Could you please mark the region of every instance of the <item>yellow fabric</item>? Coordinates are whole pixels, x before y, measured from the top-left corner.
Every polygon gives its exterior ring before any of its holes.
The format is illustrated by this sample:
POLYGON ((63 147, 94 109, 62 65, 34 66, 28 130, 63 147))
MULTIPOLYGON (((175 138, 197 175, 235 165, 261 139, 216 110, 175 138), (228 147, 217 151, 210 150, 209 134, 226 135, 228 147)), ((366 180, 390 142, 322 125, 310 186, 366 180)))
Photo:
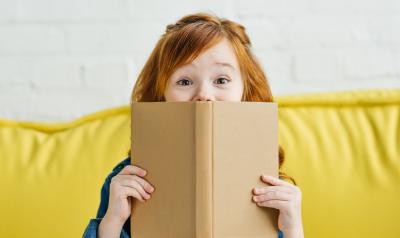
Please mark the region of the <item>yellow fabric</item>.
POLYGON ((289 97, 281 100, 279 115, 280 144, 284 147, 287 158, 283 169, 296 179, 303 192, 303 214, 306 237, 322 237, 326 238, 343 237, 399 237, 400 231, 400 158, 400 90, 375 90, 377 91, 321 94, 289 97))
POLYGON ((64 124, 22 123, 10 121, 0 121, 0 186, 1 190, 0 203, 0 237, 8 237, 12 238, 27 237, 39 238, 50 237, 82 237, 83 232, 90 219, 95 217, 100 199, 100 190, 105 178, 114 166, 127 155, 130 145, 130 132, 129 107, 124 107, 94 114, 73 122, 64 124))
MULTIPOLYGON (((400 217, 400 90, 370 90, 360 91, 313 94, 276 97, 279 107, 279 115, 280 143, 285 150, 286 158, 283 170, 294 178, 303 191, 303 213, 305 236, 310 238, 315 237, 398 237, 400 230, 398 223, 400 217)), ((0 120, 0 186, 1 190, 0 203, 0 237, 81 237, 86 226, 91 218, 95 217, 99 203, 101 186, 105 178, 114 166, 126 156, 130 145, 130 114, 129 105, 92 114, 70 123, 51 124, 0 120)))

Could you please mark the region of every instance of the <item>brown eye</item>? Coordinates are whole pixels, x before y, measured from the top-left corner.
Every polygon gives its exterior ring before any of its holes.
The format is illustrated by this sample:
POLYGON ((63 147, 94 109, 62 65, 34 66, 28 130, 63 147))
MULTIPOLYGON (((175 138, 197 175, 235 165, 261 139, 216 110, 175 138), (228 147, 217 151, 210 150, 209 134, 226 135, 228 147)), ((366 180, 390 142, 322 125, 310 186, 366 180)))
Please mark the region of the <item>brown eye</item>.
POLYGON ((183 80, 180 80, 176 83, 179 85, 186 86, 190 84, 191 82, 190 81, 186 79, 181 79, 183 80), (180 83, 181 82, 183 83, 180 83))
POLYGON ((216 80, 218 83, 219 84, 225 84, 229 82, 231 80, 229 80, 225 78, 219 78, 216 80))

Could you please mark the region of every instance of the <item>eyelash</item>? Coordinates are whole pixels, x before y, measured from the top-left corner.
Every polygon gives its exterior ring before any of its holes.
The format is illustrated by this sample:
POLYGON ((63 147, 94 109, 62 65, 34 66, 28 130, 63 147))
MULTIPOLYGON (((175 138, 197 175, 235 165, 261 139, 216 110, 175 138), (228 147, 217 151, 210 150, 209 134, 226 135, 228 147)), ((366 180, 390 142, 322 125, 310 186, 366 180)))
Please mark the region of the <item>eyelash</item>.
MULTIPOLYGON (((232 81, 226 78, 221 77, 216 80, 218 80, 222 79, 228 81, 224 84, 230 83, 228 82, 232 81)), ((188 86, 186 85, 182 85, 178 83, 184 80, 189 80, 187 79, 180 79, 182 80, 178 80, 177 83, 178 85, 183 86, 188 86)))

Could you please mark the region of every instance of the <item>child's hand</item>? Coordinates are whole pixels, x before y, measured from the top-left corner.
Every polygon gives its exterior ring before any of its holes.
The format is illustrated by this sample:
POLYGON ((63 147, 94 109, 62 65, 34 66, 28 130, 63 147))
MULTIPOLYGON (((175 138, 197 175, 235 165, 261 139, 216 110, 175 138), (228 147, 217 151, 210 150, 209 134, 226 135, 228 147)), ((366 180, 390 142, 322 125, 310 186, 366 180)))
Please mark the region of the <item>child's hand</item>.
POLYGON ((112 220, 122 226, 129 217, 131 213, 131 209, 132 201, 131 197, 135 198, 142 202, 144 202, 150 199, 150 193, 154 192, 154 187, 148 182, 143 178, 147 174, 146 170, 136 166, 132 165, 128 165, 123 168, 117 175, 112 178, 110 185, 110 190, 109 203, 108 208, 106 214, 107 218, 112 220))
POLYGON ((257 203, 258 206, 271 207, 279 210, 278 225, 279 229, 283 232, 285 237, 303 237, 303 232, 301 212, 301 192, 298 187, 287 182, 271 176, 264 176, 264 175, 260 177, 262 181, 268 184, 273 185, 271 186, 255 188, 254 187, 253 192, 256 196, 253 196, 253 201, 257 203))

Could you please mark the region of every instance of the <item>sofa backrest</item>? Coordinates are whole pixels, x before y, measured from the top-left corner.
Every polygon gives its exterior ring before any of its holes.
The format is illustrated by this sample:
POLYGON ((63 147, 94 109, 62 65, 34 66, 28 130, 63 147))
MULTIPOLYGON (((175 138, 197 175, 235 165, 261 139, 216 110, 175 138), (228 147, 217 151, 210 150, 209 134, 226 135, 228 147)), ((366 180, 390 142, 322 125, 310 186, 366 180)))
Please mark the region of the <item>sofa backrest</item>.
POLYGON ((280 101, 279 117, 280 143, 284 148, 287 158, 283 170, 295 178, 303 193, 303 220, 305 232, 305 237, 399 237, 400 233, 399 221, 400 217, 400 90, 375 90, 371 91, 358 91, 338 93, 330 93, 288 97, 280 101))

